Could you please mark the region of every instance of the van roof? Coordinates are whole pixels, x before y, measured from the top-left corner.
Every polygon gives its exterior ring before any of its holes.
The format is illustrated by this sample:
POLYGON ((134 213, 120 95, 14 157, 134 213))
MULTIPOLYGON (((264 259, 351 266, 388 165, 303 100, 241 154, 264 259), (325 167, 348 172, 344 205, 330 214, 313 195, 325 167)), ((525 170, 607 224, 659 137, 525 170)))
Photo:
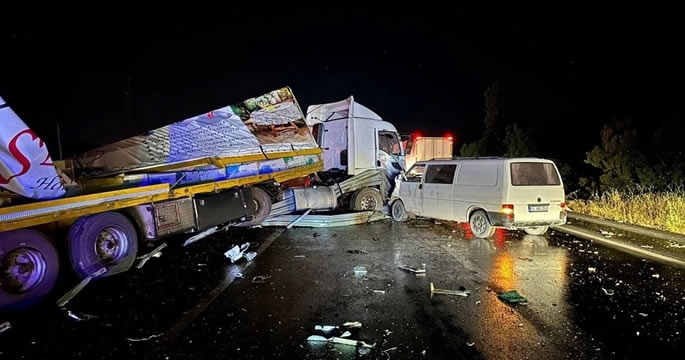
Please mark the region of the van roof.
POLYGON ((450 158, 435 158, 428 160, 417 161, 416 163, 441 162, 453 162, 476 161, 503 162, 543 162, 554 162, 551 160, 543 158, 529 157, 516 157, 512 158, 506 157, 452 157, 450 158))

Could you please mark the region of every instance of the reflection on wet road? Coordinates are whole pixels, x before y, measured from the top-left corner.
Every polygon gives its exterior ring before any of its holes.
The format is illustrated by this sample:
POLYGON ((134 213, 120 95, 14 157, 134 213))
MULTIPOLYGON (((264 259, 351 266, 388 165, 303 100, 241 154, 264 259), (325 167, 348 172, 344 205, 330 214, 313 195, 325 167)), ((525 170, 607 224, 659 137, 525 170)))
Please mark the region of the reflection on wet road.
POLYGON ((73 359, 143 358, 148 359, 260 359, 283 358, 312 359, 417 359, 483 358, 488 359, 626 358, 640 352, 674 357, 684 350, 685 281, 681 270, 637 258, 553 231, 541 237, 500 230, 489 240, 473 238, 467 226, 422 220, 404 223, 384 221, 358 226, 324 229, 234 229, 184 248, 176 241, 141 269, 91 284, 68 305, 71 315, 81 315, 82 322, 49 304, 28 313, 1 314, 0 323, 9 319, 14 327, 0 334, 0 358, 49 359, 58 353, 73 359), (376 345, 371 350, 347 345, 306 341, 317 325, 340 325, 349 321, 360 321, 363 327, 351 330, 350 338, 376 345), (222 254, 234 244, 259 241, 259 255, 250 263, 232 263, 222 254), (507 304, 496 295, 512 289, 527 299, 527 305, 507 304), (439 289, 471 291, 468 297, 430 293, 430 283, 439 289), (420 268, 425 263, 426 274, 422 276, 398 268, 399 264, 420 268), (355 276, 354 266, 365 266, 365 276, 355 276), (253 283, 254 276, 263 276, 264 283, 253 283))

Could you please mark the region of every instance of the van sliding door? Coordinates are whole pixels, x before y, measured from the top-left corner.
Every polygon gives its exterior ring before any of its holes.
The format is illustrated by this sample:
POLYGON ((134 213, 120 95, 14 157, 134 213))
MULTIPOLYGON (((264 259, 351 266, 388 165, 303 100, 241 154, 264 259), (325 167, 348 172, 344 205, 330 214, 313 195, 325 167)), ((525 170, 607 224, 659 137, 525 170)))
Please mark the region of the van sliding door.
POLYGON ((431 164, 427 166, 422 186, 421 197, 421 212, 424 216, 437 219, 448 220, 452 220, 454 212, 452 207, 453 201, 453 182, 457 165, 455 164, 431 164))

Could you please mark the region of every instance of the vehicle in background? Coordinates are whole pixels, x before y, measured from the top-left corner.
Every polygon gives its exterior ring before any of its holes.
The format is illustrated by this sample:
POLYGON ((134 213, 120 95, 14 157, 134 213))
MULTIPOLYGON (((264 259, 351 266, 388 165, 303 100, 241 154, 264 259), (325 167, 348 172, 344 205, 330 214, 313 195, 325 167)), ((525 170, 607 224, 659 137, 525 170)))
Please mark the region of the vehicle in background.
POLYGON ((420 161, 438 158, 451 158, 453 155, 453 137, 448 135, 440 137, 427 137, 416 134, 413 134, 404 138, 403 140, 403 144, 406 150, 406 169, 410 168, 415 162, 420 161))
POLYGON ((405 221, 409 214, 443 220, 469 223, 474 237, 487 238, 493 235, 496 227, 512 230, 523 230, 530 235, 543 235, 551 225, 561 225, 566 223, 565 192, 561 177, 554 162, 546 159, 532 158, 509 158, 488 157, 484 158, 458 158, 436 159, 416 162, 405 174, 398 176, 391 205, 391 214, 394 220, 405 221))

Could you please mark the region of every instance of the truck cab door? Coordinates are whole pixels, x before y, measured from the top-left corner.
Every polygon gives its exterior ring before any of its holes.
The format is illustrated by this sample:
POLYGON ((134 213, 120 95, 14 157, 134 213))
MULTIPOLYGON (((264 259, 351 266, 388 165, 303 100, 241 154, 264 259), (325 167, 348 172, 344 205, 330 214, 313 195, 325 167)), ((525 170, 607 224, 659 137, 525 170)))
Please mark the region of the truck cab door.
POLYGON ((346 169, 348 165, 348 133, 347 122, 344 120, 336 120, 316 124, 313 132, 316 134, 316 140, 323 152, 324 166, 325 171, 336 168, 342 170, 346 169))
POLYGON ((399 134, 386 130, 377 130, 377 156, 376 154, 377 167, 386 169, 389 173, 392 180, 405 168, 404 154, 399 134))

